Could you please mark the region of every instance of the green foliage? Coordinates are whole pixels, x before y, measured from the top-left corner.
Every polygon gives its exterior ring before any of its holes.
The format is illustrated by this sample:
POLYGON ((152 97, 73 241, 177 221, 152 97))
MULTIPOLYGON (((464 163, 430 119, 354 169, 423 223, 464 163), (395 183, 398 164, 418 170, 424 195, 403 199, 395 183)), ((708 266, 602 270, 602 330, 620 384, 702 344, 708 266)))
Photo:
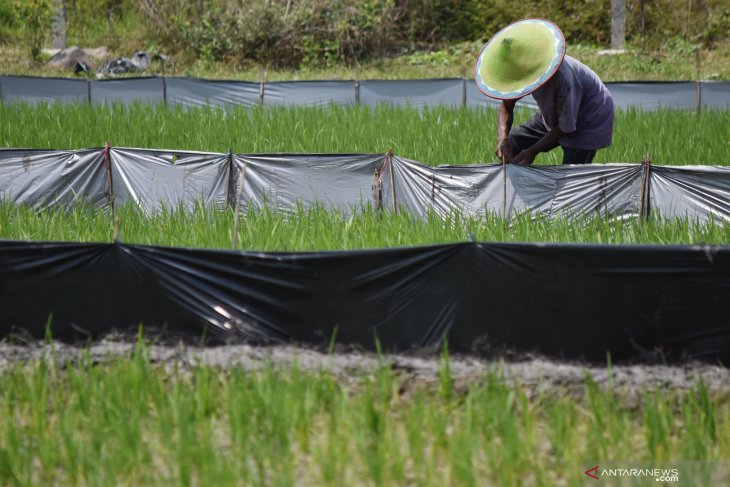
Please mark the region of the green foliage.
POLYGON ((698 39, 711 46, 716 43, 727 39, 730 32, 730 7, 726 7, 721 9, 716 7, 714 13, 706 24, 700 28, 700 32, 695 37, 698 39))
MULTIPOLYGON (((128 42, 134 43, 139 35, 137 23, 143 20, 135 16, 137 0, 66 0, 68 44, 84 47, 106 46, 111 49, 117 49, 128 42)), ((135 44, 134 50, 146 47, 135 44)))
MULTIPOLYGON (((386 57, 430 51, 441 51, 431 57, 424 53, 424 64, 442 66, 448 61, 442 52, 459 43, 483 43, 507 23, 526 17, 542 17, 555 21, 565 33, 569 44, 607 45, 610 37, 610 0, 526 0, 519 2, 508 0, 372 0, 344 3, 339 0, 70 0, 66 2, 69 45, 93 46, 105 45, 114 50, 131 51, 142 48, 174 54, 177 60, 190 65, 199 60, 207 64, 224 61, 238 68, 265 66, 271 69, 328 68, 340 65, 357 66, 386 57)), ((673 39, 716 48, 729 38, 730 30, 730 11, 725 0, 627 0, 626 31, 628 42, 650 49, 671 51, 673 39)), ((36 60, 50 31, 49 0, 0 0, 0 42, 17 42, 29 46, 36 60)))
POLYGON ((36 61, 40 60, 42 50, 51 30, 51 9, 49 0, 26 0, 20 1, 16 0, 15 7, 18 16, 22 21, 22 32, 23 38, 30 50, 31 57, 36 61))
MULTIPOLYGON (((250 61, 278 68, 329 66, 335 63, 354 63, 406 50, 441 47, 450 42, 485 40, 509 23, 525 17, 548 17, 559 25, 569 41, 605 45, 610 41, 610 0, 528 0, 521 2, 506 0, 373 0, 352 3, 344 8, 338 0, 302 0, 296 1, 246 0, 236 3, 226 0, 145 0, 140 3, 149 36, 158 36, 169 49, 192 48, 198 57, 212 61, 228 59, 238 62, 250 61)), ((662 45, 667 38, 678 36, 690 40, 716 40, 727 35, 727 9, 720 8, 719 0, 708 0, 708 8, 703 9, 681 0, 664 0, 662 6, 647 1, 642 9, 638 0, 629 0, 627 8, 627 33, 629 41, 649 37, 656 46, 662 45), (663 13, 672 10, 686 11, 687 15, 665 19, 663 13)))
POLYGON ((338 0, 302 0, 298 1, 244 0, 237 2, 222 0, 199 0, 191 2, 182 0, 146 0, 140 3, 140 10, 149 21, 146 25, 148 37, 157 36, 165 47, 182 54, 181 48, 193 50, 194 55, 208 61, 229 60, 240 63, 251 61, 271 67, 290 67, 328 65, 335 63, 351 63, 373 56, 383 55, 389 48, 389 42, 392 38, 394 9, 392 0, 372 0, 354 3, 343 8, 338 0))
POLYGON ((726 0, 627 0, 626 30, 628 39, 638 41, 643 39, 648 47, 653 48, 661 46, 669 39, 679 37, 689 42, 711 44, 720 40, 726 40, 730 34, 730 11, 726 0))
POLYGON ((0 43, 6 42, 11 39, 12 33, 17 23, 15 16, 15 12, 12 5, 11 0, 0 0, 0 43))
MULTIPOLYGON (((494 109, 404 108, 382 105, 372 109, 365 107, 295 107, 231 108, 225 111, 210 107, 183 109, 179 107, 136 105, 116 105, 103 108, 85 105, 35 105, 11 104, 0 108, 0 147, 66 148, 75 149, 101 146, 106 140, 118 147, 140 147, 227 152, 230 147, 237 153, 272 152, 385 153, 390 146, 398 155, 430 164, 457 164, 497 162, 494 152, 497 113, 494 109)), ((730 165, 726 128, 730 122, 730 110, 705 110, 698 116, 693 110, 664 110, 652 112, 629 110, 617 112, 612 147, 598 151, 596 162, 639 162, 648 151, 654 163, 679 165, 694 164, 730 165)), ((562 152, 558 149, 538 156, 535 164, 559 164, 562 152)), ((532 115, 529 110, 516 110, 515 123, 522 123, 532 115)))
POLYGON ((637 403, 609 387, 600 387, 588 377, 584 387, 542 388, 534 395, 492 367, 446 396, 425 376, 418 381, 381 361, 370 373, 332 370, 311 371, 273 360, 225 369, 204 364, 187 366, 185 360, 160 366, 152 359, 149 347, 141 342, 117 358, 105 358, 101 363, 89 352, 65 353, 66 361, 57 357, 50 343, 39 359, 5 364, 0 372, 0 480, 3 485, 353 485, 489 485, 522 486, 529 477, 531 486, 585 485, 582 463, 593 457, 677 462, 690 459, 707 462, 707 473, 682 469, 682 479, 690 485, 723 485, 722 461, 730 452, 726 437, 730 427, 729 402, 701 385, 687 392, 658 387, 649 389, 637 403))
MULTIPOLYGON (((463 242, 471 232, 476 241, 495 242, 517 241, 563 243, 640 244, 726 244, 730 239, 730 224, 723 222, 698 223, 684 219, 662 220, 658 218, 639 224, 634 219, 613 221, 601 216, 591 215, 575 219, 559 218, 551 220, 544 216, 524 214, 514 216, 507 226, 500 215, 488 215, 482 218, 469 217, 456 213, 443 217, 432 213, 423 219, 404 212, 393 213, 387 210, 380 214, 365 206, 354 217, 319 206, 300 208, 288 214, 277 212, 267 207, 259 210, 249 209, 242 213, 238 233, 238 248, 259 251, 314 251, 390 247, 463 242)), ((120 220, 120 240, 129 243, 206 248, 230 248, 234 217, 234 210, 205 209, 200 205, 192 211, 179 208, 165 209, 153 216, 148 216, 132 205, 121 205, 115 211, 120 220)), ((0 239, 49 241, 111 242, 113 238, 113 225, 104 209, 80 206, 69 209, 53 209, 37 211, 27 207, 0 202, 0 239)), ((448 372, 444 371, 441 381, 450 381, 448 372)))

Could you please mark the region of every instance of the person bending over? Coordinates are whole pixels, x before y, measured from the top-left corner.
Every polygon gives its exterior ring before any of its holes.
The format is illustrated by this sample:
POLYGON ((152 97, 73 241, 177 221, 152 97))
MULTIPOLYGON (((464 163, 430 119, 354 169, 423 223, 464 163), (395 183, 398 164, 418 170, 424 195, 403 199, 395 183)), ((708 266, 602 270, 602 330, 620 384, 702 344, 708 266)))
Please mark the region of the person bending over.
POLYGON ((482 50, 475 65, 475 79, 481 92, 487 96, 501 101, 498 118, 496 156, 504 163, 532 164, 538 154, 560 146, 563 151, 562 164, 588 164, 592 162, 597 150, 611 145, 614 119, 614 108, 610 93, 597 75, 589 68, 574 58, 565 55, 565 39, 559 28, 552 22, 541 19, 525 19, 509 25, 492 37, 482 50), (534 97, 539 110, 530 120, 512 129, 515 102, 530 94, 534 97))

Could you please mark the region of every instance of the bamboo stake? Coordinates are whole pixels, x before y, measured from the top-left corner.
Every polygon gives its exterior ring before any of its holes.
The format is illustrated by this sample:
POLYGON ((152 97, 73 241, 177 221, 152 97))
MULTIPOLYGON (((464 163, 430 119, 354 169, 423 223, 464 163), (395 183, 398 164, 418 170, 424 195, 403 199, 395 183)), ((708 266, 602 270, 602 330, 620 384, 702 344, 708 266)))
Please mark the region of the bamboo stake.
POLYGON ((432 168, 431 181, 432 185, 431 186, 431 197, 432 209, 435 209, 435 191, 436 187, 435 178, 435 169, 432 168))
POLYGON ((373 192, 373 197, 376 211, 379 212, 382 207, 382 184, 380 180, 380 169, 376 168, 373 175, 373 184, 372 188, 373 192))
POLYGON ((391 180, 392 209, 395 213, 397 210, 397 205, 396 196, 394 175, 393 168, 393 163, 392 158, 393 160, 392 148, 389 148, 386 154, 386 160, 388 164, 390 178, 391 180))
POLYGON ((114 216, 114 234, 113 238, 115 243, 119 243, 120 241, 120 220, 118 216, 114 216))
POLYGON ((226 187, 225 200, 225 208, 228 208, 230 205, 230 191, 232 182, 233 172, 233 160, 232 149, 229 148, 227 159, 227 168, 228 174, 226 187))
POLYGON ((360 103, 360 82, 359 71, 356 72, 355 83, 355 105, 359 105, 360 103))
POLYGON ((650 210, 650 196, 649 192, 650 186, 650 175, 651 167, 650 154, 646 153, 643 158, 642 161, 643 170, 641 186, 640 202, 638 219, 638 223, 648 219, 650 210))
POLYGON ((259 87, 259 103, 262 108, 264 104, 265 88, 264 82, 265 76, 265 70, 262 68, 260 68, 259 73, 260 86, 259 87))
POLYGON ((462 104, 461 102, 462 107, 466 107, 467 105, 467 88, 466 69, 462 67, 462 104))
POLYGON ((109 143, 110 142, 106 142, 103 151, 103 156, 108 183, 107 195, 109 200, 110 206, 113 210, 114 202, 114 198, 112 176, 110 164, 110 151, 111 147, 109 143))
POLYGON ((503 217, 505 221, 506 225, 508 220, 507 209, 507 170, 506 157, 503 157, 502 160, 503 185, 503 217))
POLYGON ((92 95, 91 80, 88 71, 86 72, 87 92, 87 101, 90 106, 92 102, 92 95))
POLYGON ((240 185, 238 189, 238 193, 237 200, 235 208, 235 213, 233 230, 232 241, 232 249, 236 248, 238 244, 238 231, 240 216, 240 211, 241 203, 243 196, 245 182, 246 170, 247 165, 245 161, 244 163, 240 180, 240 185))
POLYGON ((165 67, 165 63, 166 62, 162 61, 162 73, 163 95, 163 102, 166 107, 168 105, 167 86, 165 67))
POLYGON ((102 152, 106 175, 107 177, 107 197, 109 202, 110 214, 112 221, 116 220, 115 219, 114 199, 113 184, 110 159, 110 152, 111 146, 109 142, 106 142, 104 148, 102 152))
POLYGON ((696 89, 697 87, 696 96, 696 108, 698 115, 701 111, 701 90, 702 92, 701 83, 701 69, 700 50, 699 46, 695 46, 696 71, 696 89))

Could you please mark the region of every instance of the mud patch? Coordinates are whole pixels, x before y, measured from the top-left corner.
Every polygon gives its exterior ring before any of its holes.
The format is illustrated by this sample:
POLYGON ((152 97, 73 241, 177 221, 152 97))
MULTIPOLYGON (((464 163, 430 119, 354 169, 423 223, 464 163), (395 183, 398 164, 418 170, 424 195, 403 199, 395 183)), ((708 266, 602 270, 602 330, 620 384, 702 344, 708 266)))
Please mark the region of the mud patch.
MULTIPOLYGON (((568 363, 537 357, 518 360, 488 360, 467 356, 451 356, 448 361, 454 388, 458 391, 477 385, 491 375, 496 375, 524 390, 530 395, 562 395, 581 396, 585 394, 587 376, 600 388, 613 390, 632 402, 639 400, 646 390, 668 390, 680 393, 694 389, 702 382, 713 395, 730 396, 730 369, 699 363, 677 366, 655 365, 625 365, 609 367, 599 367, 578 363, 568 363)), ((151 363, 171 371, 186 371, 198 366, 209 366, 224 370, 241 369, 254 372, 271 367, 285 371, 296 367, 300 370, 315 373, 323 372, 331 373, 343 383, 353 383, 373 374, 386 363, 401 382, 403 392, 423 387, 438 387, 443 361, 436 355, 409 355, 391 354, 380 357, 368 352, 335 352, 331 354, 309 348, 289 346, 257 346, 242 344, 213 346, 211 347, 165 343, 149 345, 148 350, 151 363)), ((51 345, 41 342, 23 344, 0 343, 0 372, 19 365, 35 363, 43 358, 60 366, 70 363, 78 363, 88 357, 95 365, 132 356, 136 345, 131 341, 111 338, 83 346, 55 343, 51 345)))

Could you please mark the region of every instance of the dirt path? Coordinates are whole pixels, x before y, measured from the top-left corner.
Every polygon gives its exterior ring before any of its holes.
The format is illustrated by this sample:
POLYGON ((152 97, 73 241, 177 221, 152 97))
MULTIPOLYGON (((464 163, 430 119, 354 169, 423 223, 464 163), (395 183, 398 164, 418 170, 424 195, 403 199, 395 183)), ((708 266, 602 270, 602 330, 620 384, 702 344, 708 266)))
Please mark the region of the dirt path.
MULTIPOLYGON (((535 358, 512 361, 482 359, 464 356, 452 356, 449 361, 454 387, 462 390, 481 381, 490 373, 497 373, 523 387, 531 394, 554 393, 582 396, 585 392, 585 378, 587 374, 601 387, 618 391, 628 398, 639 398, 645 389, 666 389, 679 392, 691 390, 702 380, 713 395, 730 396, 730 369, 706 364, 688 364, 681 366, 647 365, 628 365, 600 367, 535 358)), ((344 382, 357 381, 376 370, 380 360, 375 354, 363 352, 334 353, 330 354, 307 348, 288 346, 227 345, 208 347, 185 345, 157 345, 149 346, 150 359, 157 365, 170 369, 175 365, 182 371, 198 365, 207 365, 223 369, 238 368, 254 371, 271 366, 285 370, 295 365, 302 370, 313 372, 328 370, 344 382)), ((55 343, 52 347, 43 343, 20 345, 0 343, 0 372, 19 363, 33 363, 42 357, 51 358, 58 364, 77 361, 88 353, 95 364, 132 355, 135 344, 127 340, 106 339, 84 347, 55 343)), ((424 355, 385 355, 380 361, 388 362, 406 387, 437 386, 442 364, 438 356, 424 355)))

